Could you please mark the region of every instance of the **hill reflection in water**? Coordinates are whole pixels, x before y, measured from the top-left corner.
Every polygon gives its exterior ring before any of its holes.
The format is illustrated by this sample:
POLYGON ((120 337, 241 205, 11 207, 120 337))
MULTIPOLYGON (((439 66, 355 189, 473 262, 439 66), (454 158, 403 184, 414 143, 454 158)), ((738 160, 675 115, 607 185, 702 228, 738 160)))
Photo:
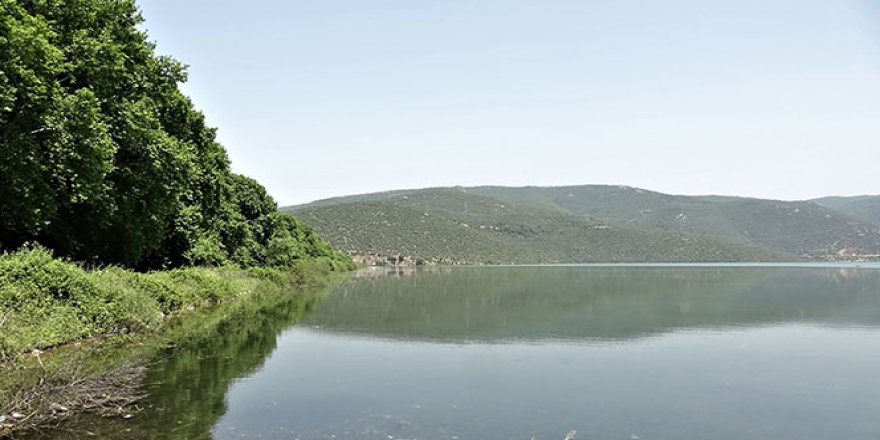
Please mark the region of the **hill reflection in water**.
POLYGON ((638 338, 679 330, 770 325, 795 322, 832 326, 880 326, 880 271, 854 268, 704 267, 575 267, 503 267, 481 268, 375 269, 360 272, 357 280, 341 286, 306 318, 305 324, 319 327, 324 331, 391 339, 448 342, 488 342, 558 340, 616 340, 638 338))

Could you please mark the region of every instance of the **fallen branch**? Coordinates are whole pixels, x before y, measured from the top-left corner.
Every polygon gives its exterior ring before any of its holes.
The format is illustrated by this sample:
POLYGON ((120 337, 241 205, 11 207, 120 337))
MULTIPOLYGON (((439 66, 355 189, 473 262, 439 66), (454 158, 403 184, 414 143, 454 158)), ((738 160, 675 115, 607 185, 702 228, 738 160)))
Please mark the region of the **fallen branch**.
POLYGON ((0 438, 12 432, 38 428, 63 419, 74 414, 89 413, 105 416, 121 415, 126 416, 130 413, 134 404, 147 396, 140 387, 146 371, 146 365, 135 363, 127 363, 105 372, 97 374, 87 374, 78 363, 71 363, 66 365, 34 384, 15 391, 0 407, 0 438))

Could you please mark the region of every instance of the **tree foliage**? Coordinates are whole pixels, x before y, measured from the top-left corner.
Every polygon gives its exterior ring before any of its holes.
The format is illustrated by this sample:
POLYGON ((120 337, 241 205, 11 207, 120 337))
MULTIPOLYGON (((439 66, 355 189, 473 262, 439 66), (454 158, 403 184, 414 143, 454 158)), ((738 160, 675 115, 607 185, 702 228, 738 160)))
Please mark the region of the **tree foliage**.
POLYGON ((82 260, 149 268, 201 264, 237 263, 244 266, 287 263, 303 257, 338 257, 308 226, 276 212, 276 204, 257 181, 231 173, 225 149, 216 141, 215 132, 177 86, 186 79, 185 66, 171 58, 157 55, 145 32, 136 27, 143 21, 133 0, 0 0, 0 248, 13 248, 27 242, 40 242, 62 255, 82 260))

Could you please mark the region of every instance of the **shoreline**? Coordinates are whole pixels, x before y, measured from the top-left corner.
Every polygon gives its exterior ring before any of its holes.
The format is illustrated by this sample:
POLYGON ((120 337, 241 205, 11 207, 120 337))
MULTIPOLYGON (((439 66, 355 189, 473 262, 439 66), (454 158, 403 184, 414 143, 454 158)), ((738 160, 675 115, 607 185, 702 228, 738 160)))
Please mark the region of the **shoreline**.
MULTIPOLYGON (((156 359, 164 359, 163 352, 212 332, 227 323, 241 321, 283 302, 294 302, 307 309, 341 278, 342 274, 312 260, 295 267, 269 270, 235 270, 236 282, 250 289, 192 304, 185 305, 163 316, 156 327, 135 332, 106 333, 83 338, 70 339, 54 345, 31 349, 0 362, 0 438, 53 428, 74 416, 91 414, 103 417, 132 418, 140 411, 139 403, 150 395, 143 378, 156 359)), ((228 273, 228 268, 202 270, 228 273)))

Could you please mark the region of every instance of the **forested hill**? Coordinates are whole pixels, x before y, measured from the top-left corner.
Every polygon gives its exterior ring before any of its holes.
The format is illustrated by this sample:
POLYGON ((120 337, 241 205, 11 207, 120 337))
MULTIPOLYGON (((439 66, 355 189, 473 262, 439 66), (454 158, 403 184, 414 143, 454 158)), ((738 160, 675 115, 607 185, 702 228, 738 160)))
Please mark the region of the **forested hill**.
POLYGON ((826 197, 813 200, 818 204, 825 207, 839 211, 858 219, 876 224, 880 224, 880 196, 856 196, 852 197, 826 197))
POLYGON ((622 262, 645 261, 743 261, 873 259, 880 255, 880 226, 811 201, 793 202, 747 198, 710 196, 677 196, 624 186, 585 185, 560 187, 462 187, 396 191, 336 198, 281 209, 295 214, 340 248, 356 254, 403 255, 421 259, 478 262, 622 262))
POLYGON ((186 79, 184 65, 168 57, 158 56, 146 33, 137 27, 143 21, 133 0, 22 1, 0 0, 0 250, 10 250, 32 241, 48 247, 61 255, 84 261, 150 268, 200 264, 281 265, 306 257, 339 257, 311 229, 293 218, 278 212, 275 203, 258 182, 231 172, 225 149, 215 140, 215 132, 177 86, 186 79))

